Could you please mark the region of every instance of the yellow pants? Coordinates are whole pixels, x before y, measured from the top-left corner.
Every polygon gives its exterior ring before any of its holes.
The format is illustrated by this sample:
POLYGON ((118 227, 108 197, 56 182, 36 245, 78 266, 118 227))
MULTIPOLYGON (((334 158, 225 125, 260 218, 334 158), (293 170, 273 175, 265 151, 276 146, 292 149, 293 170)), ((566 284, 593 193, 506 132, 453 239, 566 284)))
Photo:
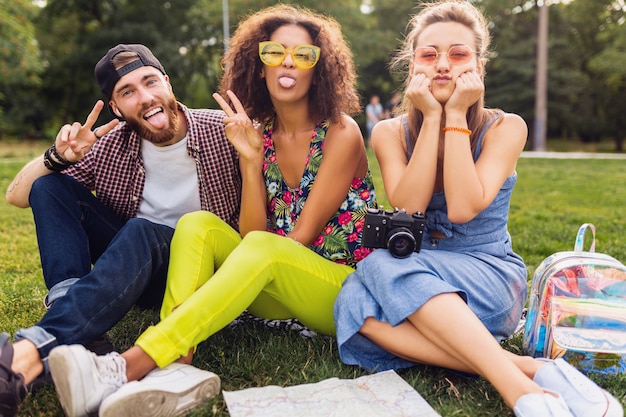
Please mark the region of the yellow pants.
POLYGON ((344 280, 353 271, 351 267, 330 261, 304 246, 288 238, 262 231, 250 232, 242 240, 238 233, 216 216, 208 212, 195 212, 183 216, 178 222, 172 243, 170 267, 160 322, 146 330, 135 342, 162 368, 187 353, 192 348, 233 321, 245 310, 259 317, 270 319, 296 318, 309 328, 323 334, 334 335, 333 304, 344 280))

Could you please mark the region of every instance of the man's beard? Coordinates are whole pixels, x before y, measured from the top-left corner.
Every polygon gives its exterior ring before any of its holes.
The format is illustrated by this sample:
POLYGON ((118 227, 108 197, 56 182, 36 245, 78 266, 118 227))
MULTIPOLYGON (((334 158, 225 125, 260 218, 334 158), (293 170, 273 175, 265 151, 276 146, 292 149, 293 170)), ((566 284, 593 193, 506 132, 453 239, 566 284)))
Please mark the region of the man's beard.
MULTIPOLYGON (((168 119, 168 128, 155 132, 154 132, 149 129, 135 117, 125 117, 125 120, 132 130, 136 131, 140 137, 156 145, 160 145, 168 142, 172 140, 178 132, 179 128, 179 123, 178 106, 174 97, 171 97, 163 107, 163 111, 166 115, 168 119)), ((148 108, 154 106, 152 103, 148 108)))

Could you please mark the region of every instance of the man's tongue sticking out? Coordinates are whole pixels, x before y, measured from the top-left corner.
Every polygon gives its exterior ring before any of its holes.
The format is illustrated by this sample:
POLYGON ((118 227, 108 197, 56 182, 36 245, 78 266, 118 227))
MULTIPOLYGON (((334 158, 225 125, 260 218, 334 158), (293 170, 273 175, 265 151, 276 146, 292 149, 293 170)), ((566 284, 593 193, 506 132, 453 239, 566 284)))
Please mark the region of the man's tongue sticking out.
POLYGON ((154 128, 159 129, 163 128, 167 126, 168 120, 166 115, 162 108, 158 108, 150 111, 144 115, 144 119, 154 127, 154 128))

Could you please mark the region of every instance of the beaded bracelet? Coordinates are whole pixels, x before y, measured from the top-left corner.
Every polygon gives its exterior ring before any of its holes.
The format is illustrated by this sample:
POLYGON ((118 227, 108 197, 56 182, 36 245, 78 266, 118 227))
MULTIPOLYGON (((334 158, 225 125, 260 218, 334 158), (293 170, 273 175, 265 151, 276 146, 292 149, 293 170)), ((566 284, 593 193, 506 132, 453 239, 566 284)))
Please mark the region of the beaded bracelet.
POLYGON ((60 155, 56 149, 55 143, 44 152, 43 162, 47 169, 56 172, 60 172, 67 168, 75 163, 68 161, 60 155))
POLYGON ((67 165, 72 165, 72 162, 69 161, 59 154, 56 148, 56 144, 54 144, 49 148, 51 153, 54 158, 55 159, 62 164, 67 165))
POLYGON ((466 128, 458 127, 448 126, 443 128, 443 132, 445 133, 449 131, 451 131, 463 133, 469 135, 467 136, 471 136, 472 132, 472 131, 466 128))

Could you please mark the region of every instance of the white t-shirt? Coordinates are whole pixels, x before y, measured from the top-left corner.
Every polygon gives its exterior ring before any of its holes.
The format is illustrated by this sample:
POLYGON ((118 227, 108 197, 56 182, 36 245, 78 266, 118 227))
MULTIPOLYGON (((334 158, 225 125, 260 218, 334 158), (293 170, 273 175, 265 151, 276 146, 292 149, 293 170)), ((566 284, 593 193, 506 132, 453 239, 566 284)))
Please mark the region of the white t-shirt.
POLYGON ((138 217, 147 219, 155 223, 167 225, 174 228, 178 220, 183 214, 201 209, 200 199, 198 187, 198 179, 195 160, 187 154, 187 136, 184 139, 172 145, 166 146, 157 146, 148 141, 142 139, 141 148, 146 175, 146 180, 143 193, 143 198, 139 208, 138 217))

